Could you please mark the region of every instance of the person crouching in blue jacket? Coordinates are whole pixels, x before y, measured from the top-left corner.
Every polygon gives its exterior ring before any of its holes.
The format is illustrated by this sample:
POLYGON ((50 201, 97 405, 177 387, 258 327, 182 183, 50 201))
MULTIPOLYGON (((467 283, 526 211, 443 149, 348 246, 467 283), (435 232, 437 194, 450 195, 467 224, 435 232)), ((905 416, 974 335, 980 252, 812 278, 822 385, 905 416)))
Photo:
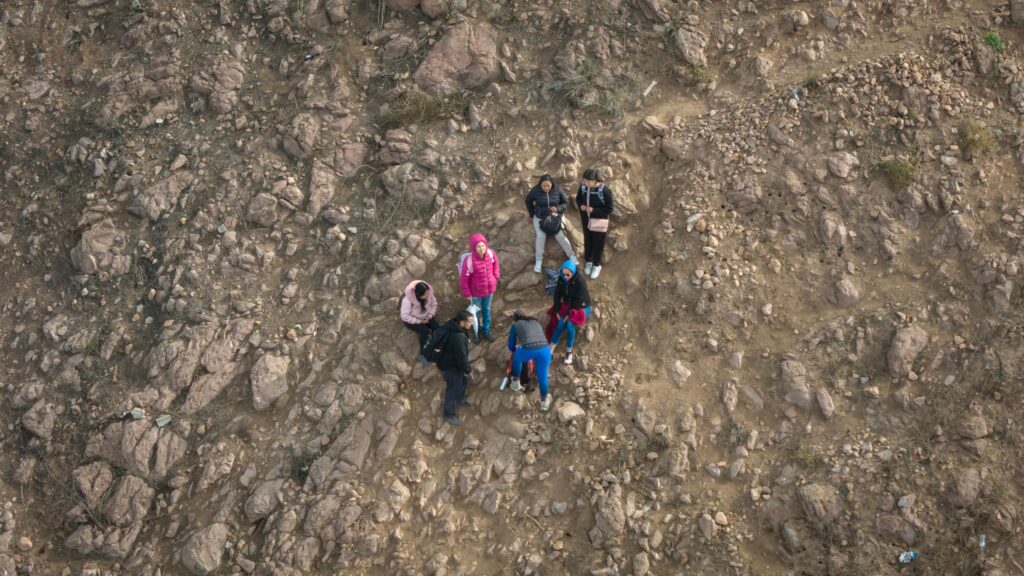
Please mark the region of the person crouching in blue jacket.
POLYGON ((521 392, 522 388, 519 378, 524 364, 530 361, 534 362, 540 397, 540 410, 545 411, 549 410, 552 404, 552 396, 549 392, 548 374, 552 355, 543 327, 537 319, 526 315, 522 310, 516 310, 513 315, 513 323, 509 331, 508 342, 508 349, 513 352, 512 370, 510 388, 516 392, 521 392))

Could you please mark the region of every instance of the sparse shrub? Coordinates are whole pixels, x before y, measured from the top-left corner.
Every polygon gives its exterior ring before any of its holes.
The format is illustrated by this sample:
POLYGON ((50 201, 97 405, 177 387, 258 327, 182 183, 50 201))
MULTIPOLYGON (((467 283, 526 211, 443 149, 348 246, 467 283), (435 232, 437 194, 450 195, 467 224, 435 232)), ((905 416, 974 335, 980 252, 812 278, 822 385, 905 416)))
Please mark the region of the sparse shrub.
POLYGON ((801 440, 796 449, 793 456, 795 462, 803 469, 808 471, 812 471, 825 467, 827 463, 824 456, 818 447, 814 446, 807 438, 801 440))
POLYGON ((694 85, 698 85, 704 83, 707 79, 707 72, 705 66, 698 64, 691 64, 687 63, 684 67, 686 70, 688 78, 687 79, 689 84, 694 85))
POLYGON ((984 124, 975 120, 968 120, 959 127, 958 134, 958 144, 967 159, 972 159, 986 155, 995 148, 996 140, 993 130, 984 124))
POLYGON ((455 113, 461 113, 465 105, 465 95, 459 94, 446 98, 435 96, 418 90, 412 90, 404 93, 389 104, 387 110, 381 115, 380 120, 384 128, 395 128, 437 120, 455 113))
POLYGON ((982 37, 983 42, 988 46, 995 50, 996 52, 1001 53, 1005 51, 1006 47, 1005 41, 997 31, 993 29, 988 29, 982 37))
POLYGON ((820 87, 820 82, 816 75, 811 75, 803 81, 801 85, 804 90, 808 92, 812 91, 820 87))
POLYGON ((892 158, 879 162, 877 167, 885 178, 890 188, 894 191, 899 191, 904 189, 916 180, 917 174, 917 167, 915 163, 897 158, 892 158))

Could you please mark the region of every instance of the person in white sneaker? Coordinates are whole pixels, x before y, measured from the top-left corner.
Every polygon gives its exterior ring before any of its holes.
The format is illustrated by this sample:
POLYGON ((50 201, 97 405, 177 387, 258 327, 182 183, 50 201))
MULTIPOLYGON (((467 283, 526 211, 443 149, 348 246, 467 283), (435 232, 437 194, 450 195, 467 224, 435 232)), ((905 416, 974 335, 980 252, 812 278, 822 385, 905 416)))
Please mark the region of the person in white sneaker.
POLYGON ((562 189, 549 174, 544 174, 526 196, 525 203, 529 218, 532 222, 535 232, 535 262, 534 273, 541 273, 546 240, 548 236, 553 236, 570 260, 577 261, 576 255, 563 229, 562 217, 569 205, 568 198, 562 189))
POLYGON ((549 409, 553 400, 549 392, 548 374, 552 356, 544 330, 539 321, 535 318, 528 316, 522 310, 516 310, 513 314, 513 323, 509 331, 508 340, 508 349, 513 352, 510 387, 515 392, 522 392, 523 388, 520 383, 520 377, 524 364, 533 360, 540 396, 540 408, 544 411, 549 409))
POLYGON ((595 279, 599 277, 602 267, 602 258, 609 225, 609 219, 614 210, 614 199, 612 190, 605 183, 596 169, 588 169, 583 174, 581 184, 575 198, 575 203, 581 214, 581 220, 584 239, 584 273, 595 279))
POLYGON ((573 363, 573 349, 576 336, 577 328, 585 324, 591 310, 590 296, 583 275, 578 274, 576 265, 571 261, 566 261, 560 270, 560 277, 555 292, 553 305, 548 314, 558 319, 554 326, 550 340, 552 351, 556 348, 563 332, 567 332, 566 348, 567 354, 564 361, 567 365, 573 363))

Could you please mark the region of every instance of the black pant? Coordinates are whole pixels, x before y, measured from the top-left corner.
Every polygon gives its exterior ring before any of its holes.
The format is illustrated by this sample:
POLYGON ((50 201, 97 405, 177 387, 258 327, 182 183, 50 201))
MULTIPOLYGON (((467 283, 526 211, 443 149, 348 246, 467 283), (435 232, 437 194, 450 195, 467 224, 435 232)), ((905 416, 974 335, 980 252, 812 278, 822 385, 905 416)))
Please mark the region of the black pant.
POLYGON ((403 321, 403 324, 409 329, 417 333, 419 337, 420 351, 425 346, 432 331, 438 328, 438 322, 432 318, 425 324, 413 324, 403 321))
POLYGON ((468 386, 469 380, 468 376, 460 371, 456 370, 446 370, 441 372, 446 384, 443 406, 443 415, 446 417, 456 417, 456 408, 461 404, 466 401, 466 391, 468 386))
POLYGON ((584 261, 593 263, 594 266, 600 266, 603 254, 607 232, 593 232, 587 229, 587 222, 584 221, 583 229, 584 241, 584 261))

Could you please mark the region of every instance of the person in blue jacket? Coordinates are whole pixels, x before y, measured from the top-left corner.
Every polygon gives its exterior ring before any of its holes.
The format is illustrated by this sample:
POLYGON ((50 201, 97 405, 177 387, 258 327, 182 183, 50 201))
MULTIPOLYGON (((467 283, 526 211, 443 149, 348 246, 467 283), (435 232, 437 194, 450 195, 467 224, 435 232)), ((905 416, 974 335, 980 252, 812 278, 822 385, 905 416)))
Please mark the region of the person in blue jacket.
POLYGON ((540 410, 545 411, 549 410, 552 404, 552 396, 549 392, 548 373, 552 357, 552 352, 548 344, 543 327, 537 319, 526 315, 522 310, 516 310, 513 315, 513 323, 509 331, 508 342, 508 349, 513 352, 513 359, 510 388, 516 392, 521 392, 522 388, 519 378, 524 364, 530 361, 534 362, 540 397, 540 410))

